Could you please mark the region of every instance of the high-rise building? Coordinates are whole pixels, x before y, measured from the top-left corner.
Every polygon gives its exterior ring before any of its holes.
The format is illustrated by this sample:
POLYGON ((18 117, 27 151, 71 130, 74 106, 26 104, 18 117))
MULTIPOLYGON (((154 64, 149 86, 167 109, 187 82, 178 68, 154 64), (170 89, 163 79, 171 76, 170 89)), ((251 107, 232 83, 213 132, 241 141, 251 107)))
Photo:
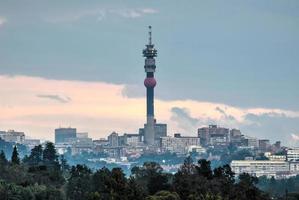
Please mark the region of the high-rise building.
POLYGON ((55 143, 69 143, 71 140, 76 139, 77 132, 76 134, 76 128, 58 128, 56 129, 55 130, 55 143))
POLYGON ((147 120, 145 128, 144 136, 144 140, 145 144, 150 145, 154 145, 155 143, 155 131, 154 126, 155 122, 154 115, 154 88, 156 85, 156 81, 154 77, 154 73, 156 68, 155 62, 155 58, 157 55, 157 51, 154 47, 154 44, 152 44, 152 37, 151 26, 149 26, 149 42, 146 46, 146 47, 143 51, 143 55, 145 58, 145 63, 144 68, 146 73, 146 77, 144 81, 144 84, 146 88, 146 93, 147 99, 146 97, 147 107, 147 120))

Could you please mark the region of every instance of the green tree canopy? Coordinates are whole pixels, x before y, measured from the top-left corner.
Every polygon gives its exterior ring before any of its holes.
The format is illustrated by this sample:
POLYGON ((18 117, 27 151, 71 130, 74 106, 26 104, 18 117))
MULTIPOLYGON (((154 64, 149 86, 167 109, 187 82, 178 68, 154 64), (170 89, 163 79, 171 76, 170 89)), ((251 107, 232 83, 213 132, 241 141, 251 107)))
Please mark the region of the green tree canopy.
POLYGON ((21 164, 20 163, 20 160, 18 151, 16 146, 14 146, 12 155, 11 159, 11 163, 17 165, 21 164))

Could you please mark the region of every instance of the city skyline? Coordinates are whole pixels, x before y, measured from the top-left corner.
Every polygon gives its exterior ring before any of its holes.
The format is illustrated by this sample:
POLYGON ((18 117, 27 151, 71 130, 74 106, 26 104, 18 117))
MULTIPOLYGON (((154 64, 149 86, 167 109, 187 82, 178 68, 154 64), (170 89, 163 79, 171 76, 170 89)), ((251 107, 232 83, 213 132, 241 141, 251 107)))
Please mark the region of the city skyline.
MULTIPOLYGON (((50 7, 47 13, 40 12, 45 9, 40 3, 33 4, 37 9, 28 15, 30 8, 19 9, 15 1, 9 3, 0 2, 0 40, 1 44, 0 75, 1 105, 0 129, 13 129, 26 132, 28 136, 46 139, 54 139, 54 129, 61 125, 76 127, 81 131, 87 131, 94 139, 104 137, 114 131, 122 133, 135 133, 144 124, 145 100, 143 81, 143 62, 141 51, 146 40, 148 25, 153 25, 155 32, 154 43, 159 50, 158 69, 157 76, 159 80, 156 98, 156 117, 160 123, 168 123, 170 136, 177 131, 187 135, 196 135, 197 128, 211 124, 232 128, 239 128, 244 134, 264 138, 269 138, 273 141, 280 140, 286 145, 299 139, 299 132, 297 125, 299 121, 298 98, 298 59, 294 53, 299 42, 296 36, 299 31, 298 24, 298 15, 290 4, 274 3, 272 7, 264 7, 264 2, 244 6, 226 3, 222 12, 216 7, 211 3, 198 3, 201 9, 207 8, 210 12, 197 12, 189 7, 190 11, 182 10, 187 19, 175 17, 175 8, 168 2, 169 8, 160 2, 143 4, 133 1, 127 5, 112 3, 92 3, 88 6, 80 7, 80 2, 69 7, 63 4, 56 12, 57 5, 48 3, 50 7), (232 18, 238 15, 247 26, 231 27, 231 30, 222 26, 238 23, 232 18), (177 21, 175 25, 165 24, 172 20, 165 17, 163 13, 177 21), (251 14, 243 11, 259 9, 251 14), (194 23, 194 16, 202 23, 194 23), (221 20, 222 15, 228 16, 221 20), (231 9, 236 13, 230 14, 231 9)), ((299 4, 293 1, 293 5, 298 8, 299 4)))

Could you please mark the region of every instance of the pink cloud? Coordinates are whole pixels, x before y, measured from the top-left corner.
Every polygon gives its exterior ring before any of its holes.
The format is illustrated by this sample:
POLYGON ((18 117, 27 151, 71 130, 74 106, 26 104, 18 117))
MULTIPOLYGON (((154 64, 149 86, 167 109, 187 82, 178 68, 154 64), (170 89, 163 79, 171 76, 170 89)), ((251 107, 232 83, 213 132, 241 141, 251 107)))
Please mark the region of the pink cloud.
MULTIPOLYGON (((102 82, 67 81, 63 80, 51 80, 37 77, 17 76, 0 76, 0 108, 1 112, 0 119, 0 130, 14 129, 24 131, 31 137, 50 139, 54 138, 54 129, 60 126, 70 126, 78 128, 79 131, 87 131, 94 138, 98 138, 105 137, 113 131, 124 132, 137 132, 138 128, 142 127, 145 120, 145 97, 131 98, 123 96, 124 85, 109 84, 102 82)), ((155 105, 157 122, 163 122, 168 124, 169 135, 175 132, 180 132, 190 135, 196 135, 196 127, 191 127, 190 130, 182 129, 178 122, 172 120, 172 107, 185 108, 192 118, 199 119, 198 126, 206 125, 208 119, 212 119, 221 125, 231 127, 236 127, 240 124, 247 123, 243 116, 249 113, 260 115, 264 113, 277 112, 292 116, 299 116, 299 114, 295 112, 273 109, 254 108, 250 109, 245 109, 218 103, 203 102, 190 100, 178 101, 163 101, 156 98, 155 105), (216 108, 220 108, 225 112, 227 116, 233 116, 233 120, 228 122, 216 108)))

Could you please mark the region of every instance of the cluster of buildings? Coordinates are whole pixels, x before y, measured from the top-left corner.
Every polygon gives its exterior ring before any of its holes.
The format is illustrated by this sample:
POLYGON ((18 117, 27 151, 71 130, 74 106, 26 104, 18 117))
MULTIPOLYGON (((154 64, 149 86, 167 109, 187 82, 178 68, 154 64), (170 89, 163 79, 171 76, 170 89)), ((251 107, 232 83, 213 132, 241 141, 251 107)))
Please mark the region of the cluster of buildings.
POLYGON ((256 160, 252 157, 249 157, 244 160, 233 160, 231 163, 232 170, 238 175, 244 173, 248 173, 254 176, 260 177, 261 176, 265 176, 269 178, 273 177, 278 179, 283 178, 287 178, 293 176, 299 175, 299 148, 289 148, 285 149, 286 153, 282 155, 276 155, 269 152, 265 152, 264 154, 267 159, 260 160, 256 160))
POLYGON ((67 152, 68 151, 70 151, 72 155, 74 155, 79 154, 83 152, 87 152, 89 153, 93 151, 93 141, 92 139, 88 137, 88 133, 84 132, 77 132, 77 130, 78 129, 69 127, 70 128, 59 128, 55 129, 55 145, 58 151, 58 153, 63 154, 67 152))
POLYGON ((198 136, 200 139, 201 143, 200 143, 203 147, 207 147, 219 149, 226 148, 230 145, 232 145, 240 149, 244 149, 253 150, 258 153, 268 152, 266 151, 274 152, 278 151, 281 149, 281 145, 280 141, 275 142, 277 143, 271 144, 269 139, 259 139, 254 137, 250 137, 242 134, 240 130, 236 129, 232 129, 230 130, 227 128, 219 127, 216 125, 210 125, 207 127, 203 127, 198 129, 198 136))
POLYGON ((10 130, 6 131, 0 131, 0 138, 5 141, 8 142, 14 143, 21 144, 28 146, 30 149, 40 144, 40 140, 36 139, 33 139, 25 138, 25 134, 24 132, 20 132, 13 130, 10 130))
MULTIPOLYGON (((104 154, 116 162, 127 162, 129 158, 136 158, 145 153, 152 153, 161 154, 167 152, 174 153, 179 156, 186 156, 191 152, 195 152, 199 155, 216 150, 216 152, 226 151, 230 146, 237 149, 234 151, 245 150, 251 151, 255 155, 264 154, 264 160, 256 160, 256 156, 247 158, 243 160, 233 160, 231 163, 232 170, 238 175, 245 172, 257 176, 265 176, 278 178, 292 176, 299 173, 299 148, 288 149, 282 148, 279 141, 273 144, 267 139, 259 139, 243 135, 239 129, 230 129, 213 125, 199 128, 193 136, 184 136, 179 133, 175 133, 174 136, 168 136, 167 131, 167 124, 157 123, 154 114, 154 89, 157 83, 154 76, 156 68, 155 59, 157 52, 152 41, 152 36, 151 27, 149 27, 149 41, 142 53, 145 58, 144 68, 146 75, 144 82, 146 89, 146 121, 143 128, 140 128, 137 133, 129 133, 119 134, 115 132, 111 133, 107 139, 92 140, 86 132, 77 132, 77 128, 59 128, 55 129, 55 145, 59 153, 63 154, 70 151, 73 156, 85 152, 97 155, 104 154), (283 150, 287 153, 280 155, 276 155, 283 150)), ((40 144, 40 140, 25 139, 25 134, 22 132, 17 132, 13 130, 7 131, 0 131, 0 138, 5 141, 23 144, 31 148, 40 144)), ((220 156, 214 155, 209 155, 208 159, 219 159, 220 156)), ((162 167, 173 169, 179 166, 169 166, 166 165, 162 167)))

